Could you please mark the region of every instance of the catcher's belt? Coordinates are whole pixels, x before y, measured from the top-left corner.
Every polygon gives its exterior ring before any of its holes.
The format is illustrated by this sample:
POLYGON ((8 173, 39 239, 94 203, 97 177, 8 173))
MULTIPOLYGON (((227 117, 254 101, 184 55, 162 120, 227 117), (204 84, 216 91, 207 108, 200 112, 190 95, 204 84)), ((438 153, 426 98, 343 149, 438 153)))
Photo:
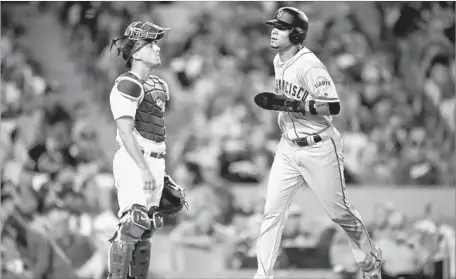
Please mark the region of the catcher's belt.
POLYGON ((165 153, 149 152, 147 152, 141 149, 141 153, 146 156, 155 158, 159 159, 164 158, 165 154, 165 153))

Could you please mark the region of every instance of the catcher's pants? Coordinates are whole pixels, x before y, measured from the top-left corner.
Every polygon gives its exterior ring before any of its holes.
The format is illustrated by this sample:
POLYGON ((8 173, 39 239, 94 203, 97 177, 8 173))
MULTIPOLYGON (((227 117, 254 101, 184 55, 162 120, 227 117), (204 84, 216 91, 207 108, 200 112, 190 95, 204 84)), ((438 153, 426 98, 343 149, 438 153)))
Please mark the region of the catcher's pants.
POLYGON ((355 259, 359 264, 363 263, 371 252, 375 253, 374 248, 360 215, 348 202, 345 193, 345 183, 343 175, 343 156, 342 152, 343 144, 340 134, 333 128, 328 129, 333 129, 329 139, 307 147, 300 147, 283 137, 278 145, 277 150, 271 170, 267 187, 266 200, 260 234, 257 243, 257 253, 258 267, 255 278, 273 278, 273 270, 279 250, 283 230, 288 217, 288 210, 293 197, 298 188, 307 185, 311 188, 331 219, 342 227, 346 232, 351 240, 355 259))
POLYGON ((116 153, 113 160, 113 173, 116 187, 118 191, 117 194, 120 211, 119 212, 119 218, 123 211, 128 209, 133 204, 137 204, 145 206, 149 208, 152 206, 158 206, 160 201, 164 185, 165 165, 165 161, 163 158, 159 159, 147 156, 145 152, 145 159, 157 184, 157 188, 154 190, 144 190, 144 185, 142 177, 141 170, 128 153, 124 147, 120 147, 116 153))

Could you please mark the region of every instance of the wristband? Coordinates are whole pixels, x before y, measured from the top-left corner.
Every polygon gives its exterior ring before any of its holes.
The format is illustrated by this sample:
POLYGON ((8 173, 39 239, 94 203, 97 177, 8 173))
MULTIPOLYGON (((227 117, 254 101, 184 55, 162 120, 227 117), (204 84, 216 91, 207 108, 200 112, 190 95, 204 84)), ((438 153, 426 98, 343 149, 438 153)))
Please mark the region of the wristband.
POLYGON ((311 100, 307 102, 302 102, 299 106, 300 112, 301 110, 304 114, 304 115, 308 114, 313 115, 331 115, 330 105, 328 103, 324 102, 316 102, 315 100, 311 100))

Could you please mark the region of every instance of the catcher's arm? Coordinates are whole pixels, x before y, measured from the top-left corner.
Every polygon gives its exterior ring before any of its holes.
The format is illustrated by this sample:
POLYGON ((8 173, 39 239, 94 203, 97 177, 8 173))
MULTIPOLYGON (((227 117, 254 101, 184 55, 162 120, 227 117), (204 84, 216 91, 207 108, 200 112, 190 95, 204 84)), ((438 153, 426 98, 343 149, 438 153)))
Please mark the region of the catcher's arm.
POLYGON ((269 92, 264 92, 256 95, 254 99, 255 103, 260 107, 267 110, 290 112, 299 112, 304 114, 317 115, 337 115, 340 111, 340 102, 327 102, 314 100, 304 101, 300 101, 286 97, 285 95, 279 95, 269 92))
POLYGON ((137 82, 130 79, 124 78, 116 84, 111 93, 110 100, 110 106, 112 114, 119 132, 119 135, 125 148, 136 164, 142 169, 148 169, 147 164, 140 150, 140 147, 137 141, 133 135, 135 114, 137 105, 143 95, 141 85, 137 82))

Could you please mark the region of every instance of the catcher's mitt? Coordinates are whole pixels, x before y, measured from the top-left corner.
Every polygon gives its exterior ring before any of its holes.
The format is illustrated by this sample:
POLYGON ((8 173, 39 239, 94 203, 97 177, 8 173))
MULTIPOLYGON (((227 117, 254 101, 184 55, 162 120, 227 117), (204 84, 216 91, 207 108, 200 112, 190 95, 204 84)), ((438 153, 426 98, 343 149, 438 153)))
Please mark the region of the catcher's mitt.
POLYGON ((254 98, 254 102, 260 107, 267 110, 279 111, 292 112, 300 112, 304 111, 300 107, 302 102, 300 101, 289 98, 283 95, 278 95, 273 93, 267 92, 257 94, 254 98))
POLYGON ((186 200, 185 189, 178 185, 173 181, 169 175, 165 175, 164 182, 164 186, 161 199, 160 204, 157 211, 165 215, 170 216, 174 216, 183 209, 183 207, 188 208, 188 204, 186 200))

